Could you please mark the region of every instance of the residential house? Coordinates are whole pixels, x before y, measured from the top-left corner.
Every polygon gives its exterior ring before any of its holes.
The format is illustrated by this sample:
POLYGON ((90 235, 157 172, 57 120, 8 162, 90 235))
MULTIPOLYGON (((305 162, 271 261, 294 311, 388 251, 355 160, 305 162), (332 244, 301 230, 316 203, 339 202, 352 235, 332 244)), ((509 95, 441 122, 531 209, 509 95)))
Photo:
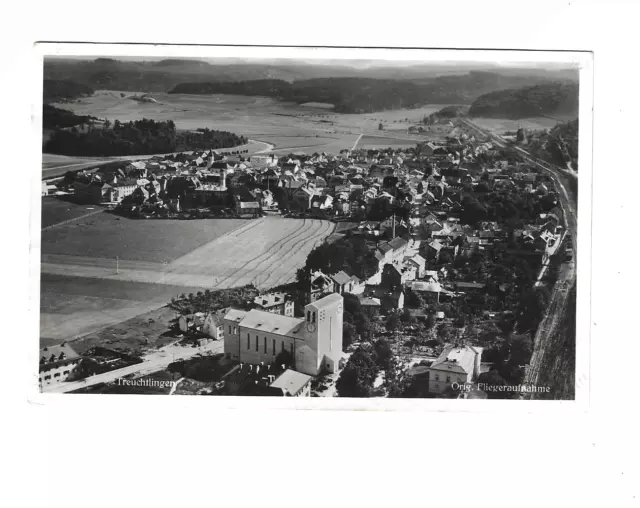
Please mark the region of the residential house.
POLYGON ((379 314, 381 306, 381 302, 379 298, 370 297, 362 296, 359 301, 363 312, 371 318, 375 317, 379 314))
POLYGON ((317 300, 323 294, 333 291, 334 283, 331 278, 320 271, 315 271, 310 274, 310 286, 307 298, 308 303, 311 303, 317 300))
POLYGON ((261 211, 261 207, 259 202, 255 201, 242 201, 236 198, 236 213, 241 217, 247 217, 252 218, 260 215, 261 211))
POLYGON ((461 388, 465 384, 470 383, 479 376, 481 362, 482 348, 468 345, 457 345, 447 344, 440 355, 429 368, 429 392, 438 394, 452 388, 455 390, 457 386, 461 388))
POLYGON ((294 317, 294 301, 289 296, 284 293, 272 292, 273 293, 268 293, 257 296, 254 300, 254 305, 260 310, 291 317, 294 317))
POLYGON ((41 388, 58 384, 66 381, 73 372, 77 369, 83 359, 65 341, 62 344, 50 346, 40 349, 39 374, 39 384, 41 388))
POLYGON ((277 378, 270 384, 270 388, 280 390, 284 396, 302 397, 306 397, 310 396, 311 384, 312 377, 297 371, 288 369, 277 378))

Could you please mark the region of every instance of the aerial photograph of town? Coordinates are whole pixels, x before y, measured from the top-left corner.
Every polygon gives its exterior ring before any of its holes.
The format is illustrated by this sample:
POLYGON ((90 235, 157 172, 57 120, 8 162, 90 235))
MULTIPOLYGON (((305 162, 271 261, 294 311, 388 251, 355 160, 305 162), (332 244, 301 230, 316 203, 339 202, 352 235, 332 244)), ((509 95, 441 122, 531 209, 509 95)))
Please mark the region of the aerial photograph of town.
POLYGON ((48 55, 43 58, 41 208, 39 390, 45 393, 448 399, 576 400, 576 333, 579 67, 571 61, 485 60, 480 50, 475 60, 408 59, 402 50, 387 51, 382 59, 359 58, 357 48, 338 58, 281 56, 275 47, 271 56, 236 57, 211 46, 211 57, 80 55, 48 55))

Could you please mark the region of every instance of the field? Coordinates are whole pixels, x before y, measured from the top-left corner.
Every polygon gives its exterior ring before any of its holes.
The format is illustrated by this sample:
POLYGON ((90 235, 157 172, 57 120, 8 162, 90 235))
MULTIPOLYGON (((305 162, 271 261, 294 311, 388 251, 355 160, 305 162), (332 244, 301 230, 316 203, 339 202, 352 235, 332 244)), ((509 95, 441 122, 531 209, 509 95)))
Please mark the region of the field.
POLYGON ((85 215, 90 214, 102 209, 100 206, 90 205, 83 205, 64 200, 51 196, 42 198, 41 223, 41 228, 47 228, 68 220, 75 219, 85 215))
POLYGON ((483 118, 472 118, 472 121, 480 127, 494 132, 498 134, 503 134, 506 132, 516 132, 520 126, 527 130, 536 130, 551 129, 560 121, 558 120, 546 117, 535 117, 515 120, 507 119, 483 118))
MULTIPOLYGON (((163 309, 157 310, 168 302, 173 297, 183 293, 196 292, 198 288, 179 287, 160 284, 151 284, 94 278, 85 278, 72 275, 56 275, 42 272, 41 279, 40 304, 40 326, 41 346, 45 346, 76 338, 149 312, 158 312, 158 315, 141 316, 146 323, 150 318, 159 323, 168 318, 163 318, 163 309)), ((107 342, 91 344, 104 346, 107 342)), ((171 318, 175 317, 171 311, 171 318)))
MULTIPOLYGON (((172 119, 176 124, 177 128, 191 130, 202 127, 233 132, 249 137, 252 141, 249 146, 250 154, 268 150, 272 144, 274 152, 280 155, 295 152, 312 153, 316 151, 336 154, 343 149, 351 149, 360 134, 377 134, 379 123, 383 123, 386 129, 406 132, 407 127, 419 123, 425 116, 445 106, 436 105, 419 108, 364 114, 342 114, 331 111, 328 104, 309 103, 301 105, 288 102, 281 102, 271 98, 228 95, 153 94, 158 103, 143 103, 120 97, 120 92, 101 90, 93 96, 71 103, 56 105, 82 115, 90 115, 111 120, 130 121, 145 117, 159 121, 172 119)), ((44 167, 52 172, 55 162, 48 159, 44 167)))
POLYGON ((174 296, 206 289, 235 287, 252 283, 259 287, 267 288, 293 281, 297 269, 303 265, 310 250, 324 241, 335 230, 335 225, 329 221, 287 219, 271 217, 250 221, 213 220, 175 221, 118 219, 107 214, 98 215, 44 231, 42 236, 41 291, 41 312, 40 331, 43 345, 81 336, 163 306, 174 296), (115 254, 121 257, 116 272, 115 254))
MULTIPOLYGON (((117 255, 122 260, 156 263, 167 263, 245 224, 249 221, 238 219, 200 220, 140 220, 123 218, 107 213, 101 213, 49 229, 42 232, 42 254, 80 256, 114 260, 117 255)), ((73 211, 79 214, 79 208, 73 211)))
POLYGON ((366 135, 359 140, 356 148, 364 148, 368 149, 383 148, 389 148, 387 147, 398 148, 414 147, 422 140, 416 137, 410 139, 406 138, 382 136, 366 135))

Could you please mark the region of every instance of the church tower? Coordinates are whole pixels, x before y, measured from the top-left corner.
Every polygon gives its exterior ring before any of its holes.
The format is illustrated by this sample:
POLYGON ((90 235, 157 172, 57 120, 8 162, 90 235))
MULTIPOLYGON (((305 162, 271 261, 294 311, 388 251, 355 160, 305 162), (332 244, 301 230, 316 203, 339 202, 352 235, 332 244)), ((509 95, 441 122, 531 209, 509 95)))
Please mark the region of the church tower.
POLYGON ((325 355, 337 355, 342 353, 343 337, 343 297, 337 293, 333 293, 305 306, 305 323, 307 335, 310 339, 308 345, 316 351, 318 364, 325 355))

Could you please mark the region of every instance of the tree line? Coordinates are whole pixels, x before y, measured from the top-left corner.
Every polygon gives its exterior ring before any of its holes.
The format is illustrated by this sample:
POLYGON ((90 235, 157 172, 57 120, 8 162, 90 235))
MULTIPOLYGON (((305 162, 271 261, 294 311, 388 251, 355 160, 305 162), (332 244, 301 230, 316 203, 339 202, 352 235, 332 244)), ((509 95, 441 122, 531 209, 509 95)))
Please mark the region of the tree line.
POLYGON ((542 84, 517 89, 499 90, 482 95, 474 101, 469 110, 469 116, 486 117, 511 118, 516 119, 521 118, 559 114, 574 113, 578 111, 578 83, 563 83, 552 83, 542 84))
POLYGON ((123 123, 116 120, 113 124, 107 119, 101 127, 92 124, 66 129, 57 128, 43 148, 45 152, 73 156, 109 156, 138 155, 175 152, 202 149, 213 149, 230 148, 247 143, 247 138, 230 132, 205 129, 200 129, 195 132, 177 131, 174 121, 158 121, 144 119, 123 123))

